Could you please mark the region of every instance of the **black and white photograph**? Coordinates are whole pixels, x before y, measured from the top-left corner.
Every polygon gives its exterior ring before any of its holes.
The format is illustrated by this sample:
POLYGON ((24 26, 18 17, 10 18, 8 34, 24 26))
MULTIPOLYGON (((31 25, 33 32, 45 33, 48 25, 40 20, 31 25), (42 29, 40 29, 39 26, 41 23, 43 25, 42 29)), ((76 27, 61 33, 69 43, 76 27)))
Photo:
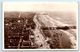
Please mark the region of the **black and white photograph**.
POLYGON ((23 49, 28 50, 30 49, 35 50, 53 50, 57 49, 58 50, 63 49, 63 50, 67 49, 71 50, 69 49, 76 49, 78 48, 77 44, 78 46, 78 33, 77 29, 78 31, 77 25, 78 27, 77 20, 78 22, 77 17, 78 19, 77 14, 77 4, 75 3, 54 2, 48 3, 49 2, 45 3, 47 2, 43 3, 45 2, 40 3, 34 2, 30 3, 26 2, 4 2, 3 5, 3 25, 4 29, 3 34, 3 43, 4 43, 3 45, 4 49, 12 50, 16 49, 15 50, 19 49, 20 50, 25 50, 23 49))

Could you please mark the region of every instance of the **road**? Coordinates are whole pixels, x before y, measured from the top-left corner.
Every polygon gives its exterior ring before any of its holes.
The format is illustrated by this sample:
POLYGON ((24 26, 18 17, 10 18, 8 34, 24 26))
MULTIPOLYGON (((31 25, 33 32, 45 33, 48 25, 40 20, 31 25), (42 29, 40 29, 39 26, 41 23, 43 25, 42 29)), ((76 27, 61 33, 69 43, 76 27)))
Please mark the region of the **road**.
MULTIPOLYGON (((44 49, 42 48, 46 49, 44 48, 49 49, 50 48, 46 41, 47 37, 44 36, 46 36, 42 30, 40 28, 41 26, 50 27, 64 26, 71 26, 68 24, 64 24, 64 23, 54 19, 48 15, 38 14, 40 15, 35 15, 33 20, 36 24, 36 29, 34 31, 36 43, 40 46, 41 44, 44 46, 40 47, 40 48, 44 49)), ((73 48, 76 48, 76 39, 74 35, 72 34, 76 34, 76 30, 74 29, 69 30, 71 31, 58 30, 48 30, 48 31, 51 35, 51 36, 55 35, 56 32, 58 36, 57 38, 60 39, 58 41, 60 42, 58 43, 61 48, 69 48, 70 45, 72 49, 73 48), (71 32, 72 32, 72 33, 71 34, 71 32)), ((54 39, 53 36, 52 39, 54 39)))

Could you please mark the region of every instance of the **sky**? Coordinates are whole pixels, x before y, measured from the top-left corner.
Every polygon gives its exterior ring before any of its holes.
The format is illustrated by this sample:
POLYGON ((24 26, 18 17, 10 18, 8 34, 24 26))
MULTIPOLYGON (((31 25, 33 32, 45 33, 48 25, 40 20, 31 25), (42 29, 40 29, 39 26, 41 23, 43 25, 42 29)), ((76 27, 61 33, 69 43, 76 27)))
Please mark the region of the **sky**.
POLYGON ((42 2, 34 2, 36 3, 32 2, 28 3, 30 2, 5 2, 4 1, 3 6, 4 11, 76 11, 77 9, 77 3, 71 2, 73 3, 60 2, 44 2, 46 3, 42 2))

